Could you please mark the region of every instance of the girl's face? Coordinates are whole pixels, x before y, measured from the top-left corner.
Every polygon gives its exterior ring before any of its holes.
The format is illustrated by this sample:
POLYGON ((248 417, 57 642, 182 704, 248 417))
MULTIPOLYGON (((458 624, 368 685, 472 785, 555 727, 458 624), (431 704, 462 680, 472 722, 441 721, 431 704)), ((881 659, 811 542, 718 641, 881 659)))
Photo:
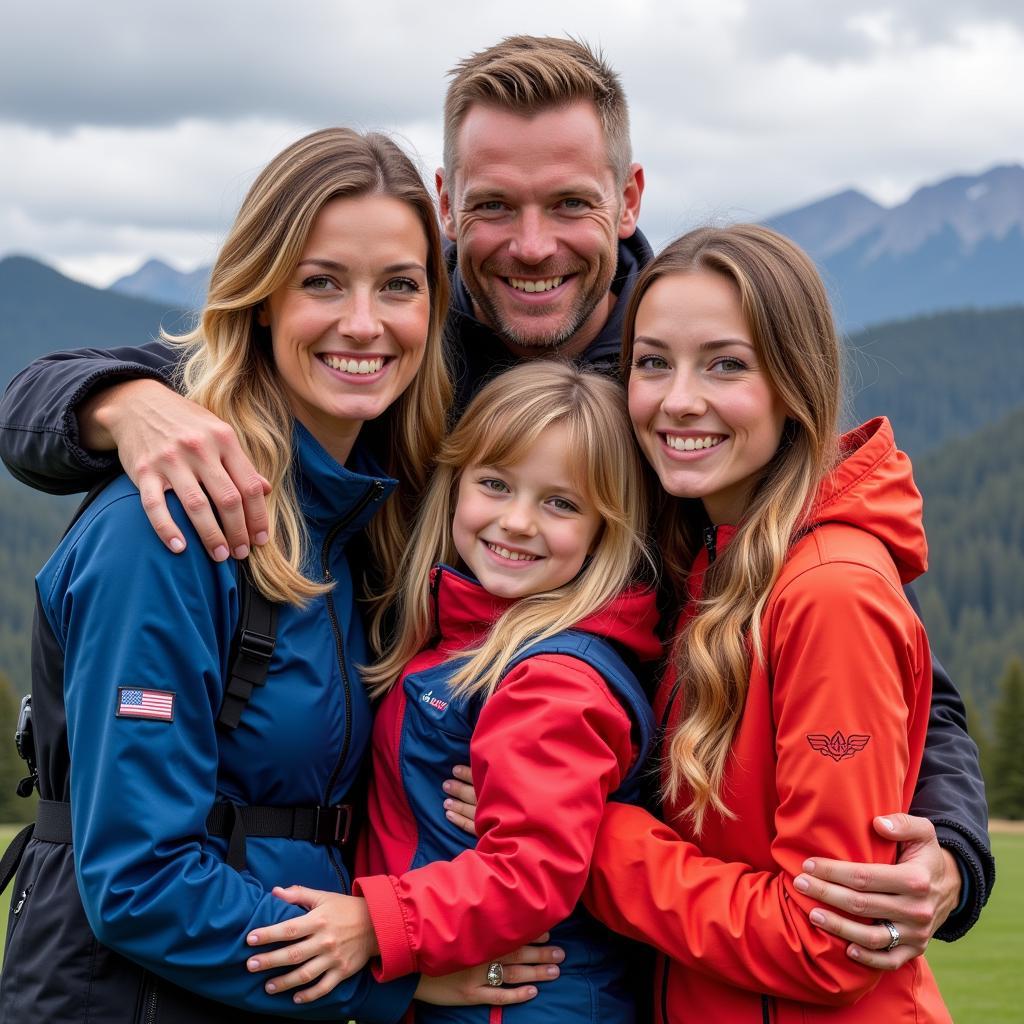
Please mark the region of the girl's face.
POLYGON ((390 196, 368 195, 329 201, 316 217, 297 265, 289 278, 260 306, 259 321, 271 330, 274 361, 295 415, 339 462, 344 462, 363 422, 380 416, 411 382, 422 361, 429 328, 430 304, 427 276, 427 238, 415 210, 407 204, 390 196))
POLYGON ((545 430, 526 456, 511 466, 497 467, 473 463, 467 466, 460 477, 452 529, 454 544, 463 562, 489 593, 500 597, 518 599, 556 589, 572 580, 580 571, 597 538, 602 521, 591 500, 575 485, 577 454, 570 450, 567 428, 556 424, 545 430))
POLYGON ((787 412, 762 368, 743 314, 737 285, 725 276, 708 270, 668 275, 657 280, 644 295, 637 312, 634 348, 628 388, 629 411, 640 446, 669 495, 701 499, 712 522, 735 524, 741 519, 759 475, 778 449, 787 412))

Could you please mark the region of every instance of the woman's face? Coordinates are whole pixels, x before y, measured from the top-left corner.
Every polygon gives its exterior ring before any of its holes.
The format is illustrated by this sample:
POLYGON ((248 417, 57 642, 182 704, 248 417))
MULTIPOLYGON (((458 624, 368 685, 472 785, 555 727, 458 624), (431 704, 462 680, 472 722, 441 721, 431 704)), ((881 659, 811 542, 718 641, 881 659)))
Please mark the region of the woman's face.
POLYGON ((667 275, 657 280, 646 292, 637 311, 634 346, 628 388, 630 414, 639 443, 666 492, 679 497, 700 498, 713 523, 737 523, 744 513, 757 478, 778 449, 787 412, 762 368, 743 314, 738 287, 726 276, 705 270, 667 275))
POLYGON ((363 422, 380 416, 410 384, 422 361, 429 327, 430 303, 427 274, 427 237, 414 208, 390 196, 367 195, 329 201, 316 217, 298 263, 289 277, 260 307, 259 322, 270 329, 275 366, 296 417, 339 462, 345 462, 363 422))

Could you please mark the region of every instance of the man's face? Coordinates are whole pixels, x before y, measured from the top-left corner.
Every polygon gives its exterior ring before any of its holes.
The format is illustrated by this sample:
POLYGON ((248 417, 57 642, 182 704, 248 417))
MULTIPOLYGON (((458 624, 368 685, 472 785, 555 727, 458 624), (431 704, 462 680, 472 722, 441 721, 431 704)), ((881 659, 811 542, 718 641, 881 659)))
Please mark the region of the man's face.
POLYGON ((617 185, 608 158, 605 136, 593 104, 580 102, 526 116, 479 104, 470 108, 460 128, 457 142, 458 162, 453 182, 446 182, 438 171, 442 220, 447 236, 457 243, 459 267, 478 314, 517 355, 532 356, 554 349, 570 356, 583 350, 604 325, 615 298, 609 292, 617 264, 617 242, 634 233, 643 184, 642 169, 635 164, 623 186, 617 185))

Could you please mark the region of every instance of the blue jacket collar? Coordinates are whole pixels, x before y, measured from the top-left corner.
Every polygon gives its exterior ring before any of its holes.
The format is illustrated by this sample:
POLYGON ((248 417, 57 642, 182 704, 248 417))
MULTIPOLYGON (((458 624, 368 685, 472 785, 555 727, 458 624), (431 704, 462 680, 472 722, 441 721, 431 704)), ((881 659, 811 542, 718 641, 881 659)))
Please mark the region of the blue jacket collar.
POLYGON ((355 533, 366 524, 397 485, 397 481, 387 476, 366 452, 357 445, 349 459, 349 467, 339 464, 300 422, 295 421, 293 431, 293 476, 299 500, 308 524, 325 531, 348 519, 344 526, 345 537, 355 533))

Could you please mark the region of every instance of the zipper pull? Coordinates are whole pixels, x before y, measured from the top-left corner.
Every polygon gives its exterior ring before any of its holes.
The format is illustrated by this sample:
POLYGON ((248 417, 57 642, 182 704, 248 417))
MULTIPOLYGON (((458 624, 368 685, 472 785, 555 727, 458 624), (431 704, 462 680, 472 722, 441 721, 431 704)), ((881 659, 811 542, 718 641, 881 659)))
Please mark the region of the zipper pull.
POLYGON ((717 554, 716 541, 717 543, 717 528, 713 525, 709 525, 704 528, 703 535, 704 545, 708 553, 709 564, 715 561, 717 554))
POLYGON ((29 885, 25 890, 23 890, 13 911, 13 916, 18 916, 22 909, 31 891, 33 886, 29 885))

